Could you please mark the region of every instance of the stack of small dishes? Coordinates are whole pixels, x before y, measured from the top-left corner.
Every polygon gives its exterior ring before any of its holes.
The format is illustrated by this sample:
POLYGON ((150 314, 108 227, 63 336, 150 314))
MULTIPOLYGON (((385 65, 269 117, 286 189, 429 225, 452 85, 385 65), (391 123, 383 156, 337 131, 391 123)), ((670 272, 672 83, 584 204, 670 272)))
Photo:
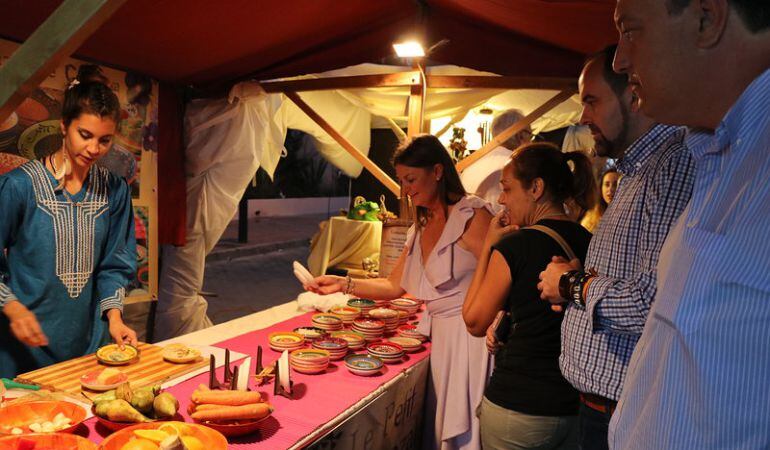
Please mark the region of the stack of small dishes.
POLYGON ((422 348, 422 343, 419 339, 408 337, 396 336, 388 339, 388 342, 394 343, 400 346, 407 353, 412 353, 420 351, 422 348))
POLYGON ((274 332, 269 334, 269 345, 271 349, 278 352, 282 352, 286 350, 291 351, 304 347, 305 343, 305 337, 299 333, 289 332, 274 332))
POLYGON ((361 315, 361 308, 357 307, 345 306, 336 306, 330 309, 330 313, 340 316, 344 325, 349 327, 355 319, 361 315))
POLYGON ((390 304, 390 301, 388 300, 379 300, 375 299, 374 301, 375 303, 375 307, 378 308, 388 308, 390 304))
POLYGON ((402 325, 397 329, 397 335, 401 337, 413 338, 423 342, 427 340, 426 336, 422 335, 417 331, 415 326, 410 324, 402 325))
POLYGON ((376 341, 382 338, 385 328, 385 324, 382 320, 367 318, 360 318, 355 320, 354 321, 351 330, 362 334, 367 342, 376 341))
POLYGON ((377 357, 385 363, 392 364, 399 363, 403 360, 404 352, 403 348, 397 344, 387 342, 382 343, 374 343, 367 346, 367 351, 369 355, 377 357))
POLYGON ((391 301, 390 306, 393 309, 402 310, 407 312, 411 316, 417 313, 418 310, 420 309, 421 303, 415 300, 404 298, 399 298, 391 301))
POLYGON ((385 325, 385 332, 395 332, 399 325, 399 315, 397 310, 386 308, 375 308, 369 312, 370 317, 383 321, 385 325))
POLYGON ((326 336, 327 332, 321 328, 313 327, 298 327, 293 330, 294 332, 299 334, 303 336, 307 342, 311 342, 322 337, 326 336))
POLYGON ((399 310, 395 310, 398 312, 399 324, 400 325, 406 324, 407 323, 410 316, 410 314, 406 311, 398 309, 399 310))
POLYGON ((370 310, 375 308, 377 306, 373 300, 365 299, 349 299, 346 306, 359 308, 363 317, 367 316, 370 310))
POLYGON ((353 354, 345 358, 345 365, 351 373, 361 376, 371 376, 380 373, 384 366, 382 361, 378 357, 366 354, 366 355, 353 354))
POLYGON ((295 371, 306 374, 316 374, 324 372, 328 367, 330 359, 330 355, 327 351, 313 348, 315 349, 302 349, 291 351, 289 358, 289 364, 295 371))
POLYGON ((359 332, 355 331, 339 331, 330 333, 332 337, 344 339, 348 342, 348 349, 355 351, 364 348, 366 345, 366 341, 364 335, 359 332))
POLYGON ((333 314, 320 313, 312 316, 312 324, 316 327, 322 329, 326 331, 337 331, 343 329, 343 322, 341 317, 337 315, 333 314))
POLYGON ((348 354, 348 341, 344 339, 336 337, 329 337, 317 340, 312 343, 313 348, 328 351, 331 360, 335 361, 343 359, 348 354))

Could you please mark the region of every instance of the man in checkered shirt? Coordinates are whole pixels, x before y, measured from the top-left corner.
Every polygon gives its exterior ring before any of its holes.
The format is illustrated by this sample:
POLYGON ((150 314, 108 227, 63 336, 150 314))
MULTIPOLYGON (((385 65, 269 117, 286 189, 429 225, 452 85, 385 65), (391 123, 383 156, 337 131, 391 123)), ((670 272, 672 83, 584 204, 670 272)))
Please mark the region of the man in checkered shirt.
POLYGON ((658 124, 639 112, 637 102, 628 85, 627 76, 613 73, 612 64, 615 50, 614 46, 588 59, 578 80, 584 111, 581 121, 592 130, 597 155, 618 159, 617 167, 622 176, 615 197, 602 218, 590 243, 584 269, 576 261, 554 260, 541 275, 541 297, 551 302, 555 310, 566 309, 562 330, 561 370, 566 379, 581 393, 579 424, 581 449, 607 449, 608 424, 623 385, 628 363, 642 331, 656 291, 656 268, 661 247, 670 229, 689 201, 694 180, 694 166, 689 152, 683 143, 684 129, 658 124))

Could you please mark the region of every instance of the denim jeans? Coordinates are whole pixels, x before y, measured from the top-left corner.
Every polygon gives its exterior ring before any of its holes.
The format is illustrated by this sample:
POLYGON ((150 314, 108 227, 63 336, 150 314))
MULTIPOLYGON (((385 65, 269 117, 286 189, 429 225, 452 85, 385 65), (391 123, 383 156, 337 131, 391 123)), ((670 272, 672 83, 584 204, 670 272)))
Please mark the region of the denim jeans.
POLYGON ((588 407, 581 402, 580 406, 578 419, 579 427, 579 446, 580 450, 608 450, 608 428, 611 417, 611 413, 603 413, 588 407))
POLYGON ((537 416, 520 413, 498 406, 484 397, 478 409, 482 446, 484 450, 510 449, 521 450, 577 450, 577 416, 537 416))

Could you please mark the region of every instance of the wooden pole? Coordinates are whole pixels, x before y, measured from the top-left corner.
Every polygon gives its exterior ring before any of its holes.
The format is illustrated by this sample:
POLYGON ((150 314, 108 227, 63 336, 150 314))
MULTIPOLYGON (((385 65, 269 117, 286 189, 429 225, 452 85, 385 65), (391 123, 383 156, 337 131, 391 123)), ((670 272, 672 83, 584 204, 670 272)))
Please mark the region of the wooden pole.
POLYGON ((319 78, 279 81, 261 81, 260 84, 266 93, 292 92, 363 88, 382 87, 407 87, 420 83, 420 73, 417 69, 412 71, 384 74, 358 75, 352 76, 319 78))
POLYGON ((422 133, 424 111, 426 90, 426 78, 421 64, 417 61, 416 66, 418 68, 420 76, 419 84, 413 84, 411 87, 410 96, 408 102, 408 121, 407 134, 409 138, 422 133))
POLYGON ((480 149, 460 161, 455 166, 459 173, 484 156, 512 136, 528 126, 537 119, 572 96, 575 93, 574 88, 561 91, 531 113, 520 120, 496 136, 480 149))
MULTIPOLYGON (((292 92, 345 89, 391 87, 410 87, 416 85, 422 85, 421 75, 419 70, 385 74, 375 74, 291 80, 261 81, 260 84, 267 93, 292 92)), ((432 89, 457 88, 496 89, 533 89, 562 90, 574 88, 578 83, 575 78, 544 77, 540 78, 530 77, 497 76, 445 75, 434 75, 428 74, 425 78, 427 86, 432 89)))
POLYGON ((379 167, 375 164, 335 129, 306 103, 300 97, 296 92, 285 92, 285 95, 290 99, 317 124, 325 131, 339 144, 368 170, 387 188, 395 195, 399 197, 399 185, 392 179, 379 167))
POLYGON ((0 68, 0 124, 4 121, 61 62, 81 46, 83 42, 123 5, 126 0, 65 0, 32 34, 10 57, 0 68))

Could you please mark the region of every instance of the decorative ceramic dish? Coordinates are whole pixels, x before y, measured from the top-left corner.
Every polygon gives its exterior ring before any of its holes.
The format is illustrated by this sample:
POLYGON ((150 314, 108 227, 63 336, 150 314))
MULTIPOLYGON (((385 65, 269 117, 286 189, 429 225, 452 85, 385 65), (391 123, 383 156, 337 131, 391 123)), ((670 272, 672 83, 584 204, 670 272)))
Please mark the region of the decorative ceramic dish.
POLYGON ((361 376, 370 376, 379 374, 384 366, 382 361, 377 357, 369 355, 351 355, 345 358, 345 365, 351 373, 361 376))
POLYGON ((130 345, 124 345, 122 350, 117 344, 108 344, 98 349, 95 355, 98 361, 107 365, 122 365, 129 364, 139 359, 139 351, 137 348, 130 345))
POLYGON ((162 355, 165 360, 173 363, 177 363, 181 364, 194 362, 200 359, 202 353, 197 349, 179 343, 167 345, 163 350, 162 355))
POLYGON ((102 368, 91 371, 81 376, 80 381, 82 387, 94 391, 105 391, 114 389, 121 384, 128 381, 128 377, 118 369, 108 367, 110 368, 102 368))

